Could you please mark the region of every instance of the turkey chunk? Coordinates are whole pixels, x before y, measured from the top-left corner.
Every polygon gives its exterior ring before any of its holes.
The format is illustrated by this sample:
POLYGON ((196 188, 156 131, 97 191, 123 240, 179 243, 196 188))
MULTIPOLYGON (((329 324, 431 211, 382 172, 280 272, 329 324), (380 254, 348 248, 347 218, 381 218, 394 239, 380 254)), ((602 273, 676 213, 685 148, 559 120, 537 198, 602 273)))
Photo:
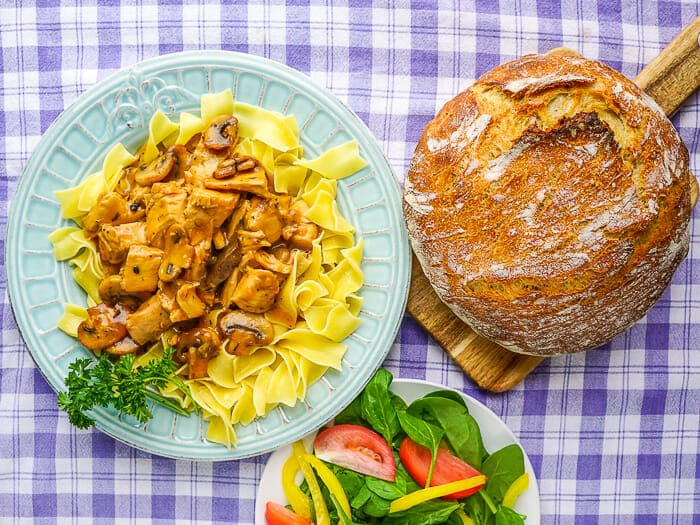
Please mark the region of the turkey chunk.
POLYGON ((237 285, 232 297, 232 301, 241 309, 253 313, 262 313, 270 309, 273 305, 280 289, 279 284, 279 280, 273 272, 267 270, 257 269, 249 269, 243 275, 237 285))
POLYGON ((124 291, 129 293, 144 292, 154 292, 158 284, 158 272, 163 256, 162 250, 144 245, 133 245, 129 249, 125 264, 123 270, 123 280, 122 284, 124 291))
POLYGON ((106 224, 102 226, 98 235, 98 247, 102 260, 111 264, 121 264, 125 259, 129 250, 130 246, 137 244, 146 244, 146 225, 140 222, 115 225, 106 224))
POLYGON ((172 324, 168 313, 163 307, 159 295, 155 294, 141 305, 137 311, 127 315, 126 320, 126 327, 132 339, 140 345, 142 345, 155 340, 172 324))

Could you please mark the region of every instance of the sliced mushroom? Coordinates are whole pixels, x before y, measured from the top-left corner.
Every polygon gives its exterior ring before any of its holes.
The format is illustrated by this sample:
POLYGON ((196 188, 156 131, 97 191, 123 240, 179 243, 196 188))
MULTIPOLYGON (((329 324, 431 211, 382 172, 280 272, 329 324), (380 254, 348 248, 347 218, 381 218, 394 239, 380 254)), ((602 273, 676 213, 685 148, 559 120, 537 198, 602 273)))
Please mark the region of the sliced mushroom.
POLYGON ((232 116, 223 115, 212 119, 209 126, 204 132, 203 140, 205 146, 209 149, 217 151, 223 150, 231 147, 237 142, 238 136, 238 120, 232 116))
POLYGON ((168 149, 167 153, 174 156, 176 164, 175 164, 171 173, 173 179, 178 179, 184 176, 184 172, 190 168, 191 160, 191 156, 185 146, 177 144, 172 146, 168 149))
POLYGON ((238 265, 241 259, 241 252, 239 244, 236 238, 232 238, 220 253, 215 257, 214 262, 207 274, 206 283, 209 287, 216 287, 227 279, 238 265))
POLYGON ((133 310, 137 308, 139 304, 148 298, 151 294, 137 293, 131 294, 125 291, 123 287, 123 279, 121 275, 117 274, 113 274, 104 278, 99 284, 98 291, 100 297, 104 303, 110 306, 120 303, 133 310))
POLYGON ((242 355, 247 355, 251 348, 262 346, 271 343, 274 337, 274 330, 273 326, 263 315, 234 310, 221 316, 218 323, 220 332, 224 338, 228 339, 227 352, 242 355))
POLYGON ((245 172, 255 169, 258 164, 254 158, 247 156, 235 156, 232 158, 226 159, 219 164, 218 168, 214 171, 213 176, 216 179, 226 179, 245 172))
POLYGON ((191 266, 194 253, 193 247, 189 244, 187 233, 181 224, 176 223, 169 226, 165 233, 164 246, 164 255, 158 271, 158 275, 161 280, 166 282, 171 281, 177 278, 183 270, 191 266))
POLYGON ((103 303, 102 303, 87 309, 89 318, 80 323, 77 332, 77 337, 81 344, 91 350, 101 350, 113 345, 124 338, 127 334, 127 329, 125 325, 125 318, 128 311, 125 307, 118 305, 111 307, 103 303))
POLYGON ((134 176, 136 182, 143 186, 151 185, 164 179, 169 175, 178 162, 178 157, 173 151, 169 151, 155 159, 148 164, 139 166, 134 176))
POLYGON ((115 305, 126 293, 121 285, 122 279, 120 275, 116 274, 105 277, 99 284, 98 291, 100 298, 109 305, 115 305))
POLYGON ((186 150, 190 153, 194 152, 200 142, 202 133, 197 133, 192 136, 184 146, 186 150))
POLYGON ((174 356, 174 359, 181 364, 188 363, 188 369, 189 379, 193 379, 206 377, 209 360, 215 357, 220 350, 221 343, 219 337, 215 331, 210 328, 201 327, 190 330, 179 335, 174 356))
POLYGON ((277 276, 271 271, 259 269, 248 269, 242 276, 236 287, 232 297, 233 302, 241 309, 253 313, 262 313, 270 309, 273 305, 280 288, 277 276))
POLYGON ((195 348, 202 358, 209 359, 215 357, 219 351, 221 343, 220 339, 216 331, 210 328, 202 327, 198 327, 183 333, 179 335, 176 346, 177 350, 188 349, 195 348))

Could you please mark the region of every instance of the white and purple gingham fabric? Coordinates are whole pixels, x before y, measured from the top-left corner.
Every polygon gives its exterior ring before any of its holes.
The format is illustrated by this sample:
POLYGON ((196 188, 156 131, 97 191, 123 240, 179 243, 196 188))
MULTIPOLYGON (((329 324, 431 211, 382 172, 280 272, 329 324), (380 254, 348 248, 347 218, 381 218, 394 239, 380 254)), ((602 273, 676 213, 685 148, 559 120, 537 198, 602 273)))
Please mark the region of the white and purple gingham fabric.
MULTIPOLYGON (((305 0, 192 5, 176 0, 143 3, 102 1, 71 4, 57 0, 31 2, 0 0, 0 233, 4 251, 8 208, 23 168, 43 132, 64 108, 98 81, 143 59, 181 50, 200 49, 236 50, 273 59, 302 71, 344 101, 369 126, 401 181, 423 127, 444 103, 493 66, 521 55, 566 46, 607 63, 632 79, 700 10, 696 0, 639 1, 627 0, 503 0, 374 2, 367 0, 323 1, 305 0)), ((700 218, 696 209, 689 257, 679 268, 669 289, 646 317, 614 341, 595 351, 545 360, 518 388, 500 395, 481 392, 408 315, 385 364, 397 377, 426 379, 460 389, 483 401, 513 429, 531 458, 539 480, 543 524, 700 524, 700 218)), ((36 368, 19 335, 10 306, 4 272, 0 281, 0 523, 252 523, 256 492, 266 457, 219 463, 176 461, 139 452, 97 431, 76 431, 56 406, 56 396, 36 368)), ((700 108, 696 92, 671 119, 690 149, 691 169, 700 176, 700 108)))

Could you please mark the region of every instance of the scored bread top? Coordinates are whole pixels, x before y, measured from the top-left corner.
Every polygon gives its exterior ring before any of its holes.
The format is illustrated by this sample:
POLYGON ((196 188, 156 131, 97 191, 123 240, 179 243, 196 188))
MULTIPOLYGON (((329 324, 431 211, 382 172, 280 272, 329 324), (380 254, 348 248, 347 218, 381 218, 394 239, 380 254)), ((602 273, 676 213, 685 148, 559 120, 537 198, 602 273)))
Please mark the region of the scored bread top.
POLYGON ((404 213, 413 248, 423 269, 439 296, 455 313, 478 332, 515 351, 542 355, 575 352, 603 344, 639 319, 660 296, 688 249, 688 225, 690 214, 688 152, 674 128, 655 102, 625 77, 604 65, 575 55, 529 55, 496 68, 479 78, 473 86, 447 103, 425 129, 415 151, 404 185, 404 213))

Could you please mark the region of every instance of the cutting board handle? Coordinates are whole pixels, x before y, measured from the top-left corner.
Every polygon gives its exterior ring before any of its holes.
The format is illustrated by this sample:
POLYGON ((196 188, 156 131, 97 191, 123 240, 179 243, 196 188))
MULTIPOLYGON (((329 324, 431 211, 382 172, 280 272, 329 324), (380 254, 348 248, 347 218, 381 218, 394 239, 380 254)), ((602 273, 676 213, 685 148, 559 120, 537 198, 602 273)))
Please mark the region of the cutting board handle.
MULTIPOLYGON (((676 110, 694 91, 700 87, 700 17, 697 17, 681 31, 664 50, 637 75, 634 82, 648 94, 654 98, 667 115, 671 116, 676 110)), ((698 199, 698 183, 696 177, 691 177, 691 203, 694 207, 698 199)))
POLYGON ((648 94, 653 97, 667 115, 671 115, 700 85, 700 17, 697 17, 681 31, 679 35, 653 60, 636 76, 634 82, 648 94))
MULTIPOLYGON (((414 256, 411 286, 408 301, 407 310, 435 339, 457 363, 480 387, 493 392, 507 391, 522 381, 541 361, 542 357, 516 354, 478 335, 468 326, 456 317, 440 300, 433 290, 414 256)), ((635 83, 651 95, 668 116, 677 109, 690 94, 700 86, 700 16, 689 24, 635 79, 635 83)), ((692 176, 691 199, 694 204, 698 195, 696 179, 692 176)))

